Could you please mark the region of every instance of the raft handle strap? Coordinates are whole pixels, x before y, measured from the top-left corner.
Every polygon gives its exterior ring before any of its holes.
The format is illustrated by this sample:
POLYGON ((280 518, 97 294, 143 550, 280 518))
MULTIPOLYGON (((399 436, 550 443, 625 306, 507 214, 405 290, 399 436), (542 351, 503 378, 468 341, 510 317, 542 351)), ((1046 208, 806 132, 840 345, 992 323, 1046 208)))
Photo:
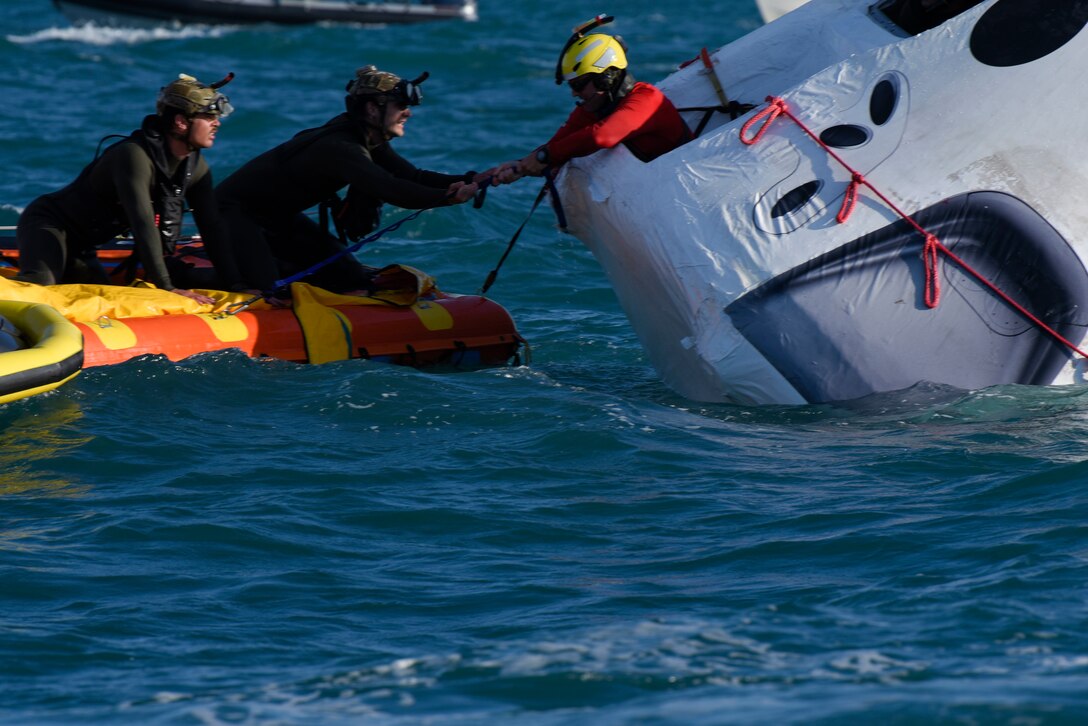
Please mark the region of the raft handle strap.
POLYGON ((717 74, 712 60, 706 47, 704 46, 697 57, 680 65, 683 68, 700 60, 704 67, 703 71, 710 79, 716 95, 719 101, 719 105, 681 108, 676 109, 680 112, 702 111, 704 114, 693 134, 693 138, 698 138, 715 112, 719 112, 729 116, 730 120, 734 120, 754 109, 756 105, 743 103, 728 98, 717 74))
POLYGON ((551 204, 557 219, 557 224, 561 230, 566 231, 568 226, 567 221, 558 190, 554 182, 559 170, 549 167, 544 169, 543 173, 546 188, 551 198, 551 204))
POLYGON ((698 138, 707 125, 714 113, 721 113, 729 116, 730 120, 735 120, 754 109, 756 105, 733 100, 724 105, 686 107, 677 109, 678 112, 687 112, 702 111, 703 115, 698 125, 692 133, 692 138, 698 138))

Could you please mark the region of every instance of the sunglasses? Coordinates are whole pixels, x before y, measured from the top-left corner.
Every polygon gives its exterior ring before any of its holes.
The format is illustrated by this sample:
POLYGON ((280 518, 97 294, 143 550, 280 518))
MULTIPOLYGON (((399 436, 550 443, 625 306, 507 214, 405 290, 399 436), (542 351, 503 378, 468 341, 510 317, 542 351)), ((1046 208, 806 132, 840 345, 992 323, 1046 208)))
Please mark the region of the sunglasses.
POLYGON ((587 74, 574 78, 568 82, 569 87, 574 91, 578 93, 582 92, 593 80, 593 74, 587 74))

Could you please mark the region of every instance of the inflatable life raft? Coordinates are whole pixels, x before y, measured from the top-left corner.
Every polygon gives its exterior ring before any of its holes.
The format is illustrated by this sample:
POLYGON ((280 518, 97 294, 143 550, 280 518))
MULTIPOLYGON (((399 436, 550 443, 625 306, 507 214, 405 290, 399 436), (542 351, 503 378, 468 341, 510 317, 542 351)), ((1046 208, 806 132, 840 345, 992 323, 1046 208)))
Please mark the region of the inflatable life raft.
POLYGON ((38 303, 17 302, 0 300, 0 404, 52 390, 76 376, 83 366, 83 339, 79 329, 50 306, 38 303))
MULTIPOLYGON (((481 296, 448 294, 437 289, 432 278, 411 267, 392 265, 380 276, 389 286, 367 297, 336 294, 301 283, 291 284, 292 307, 275 307, 244 294, 204 290, 216 302, 209 306, 151 286, 89 285, 35 285, 12 280, 18 256, 10 239, 0 241, 0 257, 10 264, 0 272, 0 304, 11 310, 10 320, 29 343, 27 349, 0 354, 0 370, 8 386, 0 389, 1 402, 51 389, 85 368, 121 363, 141 355, 161 355, 176 361, 201 353, 235 348, 250 356, 316 363, 358 358, 418 367, 441 365, 473 367, 518 363, 524 342, 508 312, 496 302, 481 296)), ((98 255, 108 270, 125 258, 124 250, 113 244, 98 255)))
POLYGON ((337 295, 299 283, 292 285, 293 309, 279 309, 260 303, 239 311, 231 307, 243 303, 246 296, 224 295, 211 311, 188 309, 167 312, 161 307, 174 301, 155 300, 156 314, 141 316, 101 314, 75 323, 84 340, 84 367, 117 364, 141 355, 158 354, 176 361, 204 352, 235 348, 252 357, 269 357, 288 361, 318 363, 359 358, 412 366, 446 365, 473 367, 503 365, 515 358, 522 341, 507 311, 495 302, 482 297, 431 292, 405 304, 374 303, 372 298, 337 295))
MULTIPOLYGON (((757 106, 737 119, 717 112, 697 139, 646 164, 621 146, 567 164, 557 183, 570 228, 598 258, 651 361, 667 385, 691 400, 777 404, 842 401, 911 387, 924 381, 970 391, 1000 384, 1062 384, 1083 381, 1088 309, 1088 206, 1084 203, 1088 166, 1079 94, 1088 60, 1088 0, 949 0, 924 17, 910 0, 814 0, 710 54, 710 62, 687 64, 658 84, 679 109, 722 105, 711 72, 730 99, 757 106)), ((697 129, 703 112, 690 111, 685 118, 697 129)))

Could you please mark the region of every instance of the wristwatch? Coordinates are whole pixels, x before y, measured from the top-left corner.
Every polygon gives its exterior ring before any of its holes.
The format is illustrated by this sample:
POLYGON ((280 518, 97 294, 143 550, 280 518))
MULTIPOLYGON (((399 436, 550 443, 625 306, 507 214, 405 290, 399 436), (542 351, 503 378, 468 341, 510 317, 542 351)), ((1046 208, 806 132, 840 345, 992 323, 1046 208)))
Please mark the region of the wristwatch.
POLYGON ((535 159, 539 162, 543 164, 548 164, 550 160, 550 155, 546 145, 537 149, 535 153, 535 159))

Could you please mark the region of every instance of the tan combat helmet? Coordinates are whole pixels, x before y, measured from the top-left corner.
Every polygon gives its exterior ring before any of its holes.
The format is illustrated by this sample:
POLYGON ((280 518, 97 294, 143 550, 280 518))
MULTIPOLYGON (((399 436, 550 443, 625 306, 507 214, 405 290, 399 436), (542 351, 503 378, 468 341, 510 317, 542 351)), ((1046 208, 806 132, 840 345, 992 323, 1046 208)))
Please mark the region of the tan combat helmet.
POLYGON ((361 101, 372 100, 380 104, 390 98, 405 106, 418 105, 422 100, 422 93, 419 85, 428 78, 429 73, 425 72, 414 81, 407 81, 392 73, 380 70, 371 64, 356 70, 355 76, 346 86, 348 98, 361 101))
POLYGON ((234 109, 227 96, 217 90, 231 81, 235 75, 231 73, 219 81, 209 85, 203 84, 193 77, 186 74, 179 74, 178 78, 160 89, 156 104, 157 114, 162 115, 167 108, 177 109, 189 116, 200 114, 212 114, 225 119, 234 109))

